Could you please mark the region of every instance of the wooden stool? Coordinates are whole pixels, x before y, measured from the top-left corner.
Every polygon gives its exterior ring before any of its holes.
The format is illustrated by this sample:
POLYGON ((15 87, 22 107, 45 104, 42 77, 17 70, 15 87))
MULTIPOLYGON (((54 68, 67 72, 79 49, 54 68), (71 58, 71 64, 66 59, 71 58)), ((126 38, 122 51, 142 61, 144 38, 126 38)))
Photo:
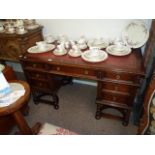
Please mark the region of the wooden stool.
POLYGON ((37 134, 39 130, 41 125, 40 123, 36 123, 36 125, 31 129, 28 125, 21 111, 21 110, 27 102, 29 98, 30 94, 30 88, 28 84, 26 82, 17 80, 15 81, 16 80, 10 82, 18 83, 22 85, 23 85, 23 86, 25 90, 25 94, 21 97, 14 103, 10 105, 5 107, 1 107, 0 110, 0 116, 4 116, 11 115, 15 121, 20 131, 20 134, 27 135, 33 134, 37 134))

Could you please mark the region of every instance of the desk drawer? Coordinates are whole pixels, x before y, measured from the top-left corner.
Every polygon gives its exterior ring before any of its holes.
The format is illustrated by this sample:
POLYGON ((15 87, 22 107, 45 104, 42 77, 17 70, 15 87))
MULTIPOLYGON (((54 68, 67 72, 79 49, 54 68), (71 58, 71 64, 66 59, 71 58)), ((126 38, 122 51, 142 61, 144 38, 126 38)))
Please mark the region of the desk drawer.
POLYGON ((114 103, 118 104, 116 103, 130 106, 132 106, 133 98, 135 97, 128 95, 121 94, 105 91, 103 92, 102 90, 102 94, 101 99, 111 102, 116 102, 114 103))
POLYGON ((129 73, 115 72, 110 71, 104 72, 105 71, 101 72, 97 72, 99 73, 97 75, 99 79, 105 80, 109 80, 122 81, 126 81, 131 83, 140 84, 142 83, 143 75, 137 75, 129 73))
POLYGON ((120 92, 126 93, 134 95, 137 91, 138 87, 136 86, 122 84, 110 82, 99 82, 98 85, 101 91, 108 90, 120 92))
POLYGON ((45 67, 45 64, 36 62, 23 61, 25 62, 22 63, 24 68, 28 68, 26 67, 30 68, 39 69, 43 69, 44 71, 45 67))
POLYGON ((52 72, 52 71, 62 74, 60 73, 67 75, 78 77, 78 76, 81 77, 81 76, 86 77, 84 76, 89 77, 96 78, 96 72, 94 70, 81 68, 77 67, 67 66, 56 65, 52 65, 47 69, 52 72))
POLYGON ((36 79, 40 80, 38 79, 43 80, 48 80, 46 79, 50 77, 50 75, 45 73, 34 71, 26 71, 26 74, 28 78, 32 79, 36 79))

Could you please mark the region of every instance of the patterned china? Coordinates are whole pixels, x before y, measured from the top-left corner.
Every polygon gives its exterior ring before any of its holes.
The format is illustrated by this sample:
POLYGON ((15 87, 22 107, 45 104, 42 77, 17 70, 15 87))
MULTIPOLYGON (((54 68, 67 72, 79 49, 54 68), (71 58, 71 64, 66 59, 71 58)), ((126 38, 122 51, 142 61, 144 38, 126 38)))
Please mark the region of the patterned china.
POLYGON ((106 49, 107 52, 112 55, 117 56, 123 56, 127 55, 131 53, 131 48, 130 47, 119 44, 115 44, 115 45, 108 46, 106 49))
POLYGON ((51 36, 53 35, 49 35, 45 37, 45 42, 48 43, 52 43, 56 41, 55 37, 51 36))
POLYGON ((149 32, 146 27, 144 23, 145 22, 140 21, 142 20, 137 20, 132 22, 125 28, 125 29, 122 34, 122 38, 125 44, 132 48, 138 48, 144 45, 148 39, 149 35, 149 32))
POLYGON ((57 46, 57 47, 53 52, 54 55, 58 56, 62 56, 66 54, 67 54, 67 50, 65 49, 65 45, 66 44, 62 43, 61 44, 57 46))
POLYGON ((28 49, 29 54, 30 53, 35 53, 33 54, 38 53, 42 53, 46 52, 51 51, 55 48, 55 45, 51 44, 45 44, 47 45, 43 48, 41 49, 37 47, 39 46, 34 46, 28 49))
POLYGON ((91 49, 89 50, 88 50, 82 53, 81 55, 82 59, 88 62, 94 63, 101 62, 107 59, 108 57, 108 55, 105 51, 97 49, 91 49))

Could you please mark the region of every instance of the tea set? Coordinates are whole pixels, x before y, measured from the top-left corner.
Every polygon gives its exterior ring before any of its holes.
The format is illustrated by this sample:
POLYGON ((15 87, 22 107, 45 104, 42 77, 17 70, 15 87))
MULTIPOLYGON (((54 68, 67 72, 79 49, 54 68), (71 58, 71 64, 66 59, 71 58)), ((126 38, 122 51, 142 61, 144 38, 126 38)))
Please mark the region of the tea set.
POLYGON ((1 23, 0 28, 0 33, 15 34, 13 33, 20 34, 24 34, 28 32, 27 30, 28 30, 34 29, 40 26, 37 24, 36 24, 35 20, 28 19, 26 20, 19 19, 17 20, 8 20, 5 22, 1 23))

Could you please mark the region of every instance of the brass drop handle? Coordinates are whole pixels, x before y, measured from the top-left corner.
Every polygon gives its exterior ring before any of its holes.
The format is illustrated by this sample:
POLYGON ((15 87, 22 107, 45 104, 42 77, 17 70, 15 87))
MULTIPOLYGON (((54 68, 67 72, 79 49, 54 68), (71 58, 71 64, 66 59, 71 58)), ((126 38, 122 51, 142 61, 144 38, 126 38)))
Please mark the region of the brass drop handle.
POLYGON ((56 70, 59 71, 60 69, 60 67, 57 67, 56 70))
POLYGON ((42 83, 39 83, 39 86, 42 86, 42 83))
POLYGON ((116 97, 113 97, 113 101, 116 101, 116 97))
POLYGON ((33 64, 33 68, 37 67, 36 66, 36 64, 33 64))
POLYGON ((88 73, 88 70, 85 70, 84 73, 86 75, 88 75, 89 71, 88 73))
POLYGON ((37 73, 36 77, 40 77, 39 73, 38 75, 37 73))

